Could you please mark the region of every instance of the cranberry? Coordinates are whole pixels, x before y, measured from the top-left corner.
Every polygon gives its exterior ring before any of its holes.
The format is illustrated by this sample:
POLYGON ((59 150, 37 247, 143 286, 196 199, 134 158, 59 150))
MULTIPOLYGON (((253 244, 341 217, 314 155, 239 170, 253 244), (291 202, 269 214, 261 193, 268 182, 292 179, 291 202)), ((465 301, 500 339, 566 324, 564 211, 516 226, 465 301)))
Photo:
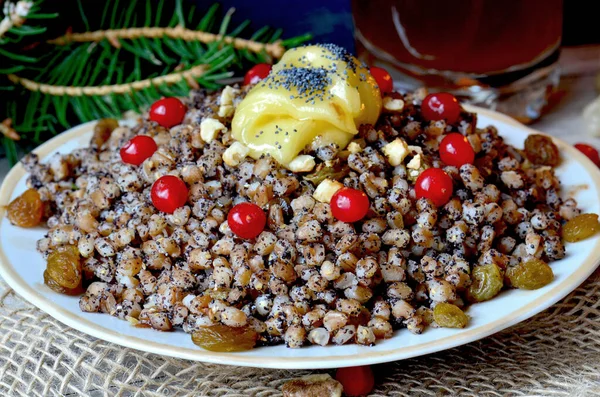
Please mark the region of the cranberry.
POLYGON ((385 69, 374 66, 370 68, 370 72, 376 81, 382 96, 393 91, 393 81, 390 75, 385 69))
POLYGON ((473 149, 466 137, 459 133, 450 133, 443 138, 440 144, 439 151, 440 158, 445 164, 457 167, 459 167, 465 164, 471 164, 474 162, 475 154, 473 149))
POLYGON ((429 121, 445 120, 449 124, 453 124, 457 122, 459 118, 461 110, 460 104, 454 95, 449 93, 441 92, 439 93, 428 94, 422 102, 421 109, 422 116, 429 121))
POLYGON ((240 203, 232 208, 229 213, 227 218, 229 227, 233 233, 242 238, 247 239, 252 239, 258 236, 264 229, 267 219, 263 210, 257 205, 250 203, 240 203))
POLYGON ((337 191, 332 197, 330 203, 331 211, 333 216, 340 221, 349 223, 358 221, 365 217, 369 209, 370 203, 367 195, 363 191, 345 187, 337 191))
POLYGON ((165 175, 156 180, 153 185, 151 191, 151 198, 154 205, 158 210, 171 214, 178 208, 182 207, 187 202, 188 196, 188 189, 185 183, 177 177, 172 175, 165 175))
POLYGON ((374 387, 374 377, 373 372, 370 366, 359 366, 355 367, 339 368, 336 373, 336 379, 342 384, 344 393, 347 396, 360 396, 369 394, 374 387))
POLYGON ((154 121, 166 128, 170 128, 181 123, 183 121, 187 108, 179 99, 172 97, 167 97, 158 100, 151 105, 149 116, 150 120, 154 121))
POLYGON ((123 162, 138 166, 145 160, 150 157, 157 149, 157 145, 152 137, 144 135, 138 135, 129 140, 120 150, 120 155, 123 162))
POLYGON ((244 85, 248 85, 255 84, 267 77, 270 72, 272 68, 271 64, 261 63, 256 65, 249 69, 245 75, 244 80, 244 85))
POLYGON ((578 143, 573 146, 576 148, 590 159, 596 166, 600 167, 600 156, 598 151, 593 147, 589 145, 581 143, 578 143))
POLYGON ((428 168, 422 172, 416 180, 415 189, 416 197, 420 198, 424 197, 430 199, 436 206, 441 207, 449 201, 453 193, 453 182, 451 177, 446 172, 439 168, 428 168))

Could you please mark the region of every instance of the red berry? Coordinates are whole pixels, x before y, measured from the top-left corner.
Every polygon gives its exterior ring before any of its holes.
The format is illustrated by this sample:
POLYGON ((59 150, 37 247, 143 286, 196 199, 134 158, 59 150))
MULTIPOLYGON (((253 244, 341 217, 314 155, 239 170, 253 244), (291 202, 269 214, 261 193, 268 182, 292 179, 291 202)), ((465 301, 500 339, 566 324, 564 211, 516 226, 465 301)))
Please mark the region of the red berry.
POLYGON ((261 63, 256 65, 249 69, 245 75, 244 80, 244 85, 248 85, 255 84, 267 77, 271 70, 272 66, 269 64, 261 63))
POLYGON ((382 96, 387 93, 393 92, 393 80, 389 73, 385 69, 374 66, 370 68, 370 72, 376 81, 382 96))
POLYGON ((158 100, 152 104, 149 114, 150 120, 154 121, 166 128, 170 128, 181 123, 183 121, 187 108, 179 99, 172 97, 167 97, 158 100))
POLYGON ((443 138, 440 144, 439 151, 440 158, 445 164, 457 167, 459 167, 465 164, 471 164, 474 162, 475 152, 466 137, 459 133, 450 133, 443 138))
POLYGON ((338 190, 332 197, 330 203, 331 212, 334 217, 340 221, 349 223, 359 221, 365 217, 369 209, 370 204, 368 196, 363 191, 345 187, 338 190))
POLYGON ((417 179, 415 185, 416 198, 420 198, 424 197, 430 199, 436 206, 440 207, 446 204, 450 199, 453 193, 453 182, 451 177, 446 172, 439 168, 428 168, 421 173, 417 179))
POLYGON ((339 368, 336 373, 336 379, 342 384, 344 393, 347 396, 361 396, 369 394, 374 387, 374 376, 370 366, 359 366, 355 367, 339 368))
POLYGON ((157 149, 157 145, 152 137, 144 135, 138 135, 129 140, 120 150, 120 155, 123 162, 134 165, 140 165, 143 161, 152 156, 152 155, 157 149))
POLYGON ((421 113, 424 118, 429 121, 445 120, 449 124, 453 124, 457 122, 459 118, 461 110, 460 104, 453 94, 442 92, 440 93, 433 93, 426 96, 421 105, 421 113))
POLYGON ((165 175, 156 180, 153 185, 151 191, 151 198, 154 205, 158 210, 171 214, 178 208, 182 207, 187 202, 188 196, 188 189, 185 183, 177 177, 172 175, 165 175))
POLYGON ((240 203, 232 208, 229 213, 227 218, 229 227, 233 233, 242 238, 247 239, 252 239, 258 236, 264 229, 267 219, 263 210, 257 205, 250 203, 240 203))
POLYGON ((590 159, 596 166, 600 167, 600 156, 598 151, 593 147, 589 145, 581 143, 578 143, 573 146, 576 148, 590 159))

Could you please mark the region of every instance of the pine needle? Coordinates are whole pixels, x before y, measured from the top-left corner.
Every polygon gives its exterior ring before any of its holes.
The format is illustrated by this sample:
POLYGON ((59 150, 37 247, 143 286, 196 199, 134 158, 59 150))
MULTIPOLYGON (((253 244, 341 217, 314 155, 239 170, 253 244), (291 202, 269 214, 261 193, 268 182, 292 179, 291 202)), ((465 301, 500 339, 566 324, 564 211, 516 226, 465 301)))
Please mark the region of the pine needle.
POLYGON ((222 81, 243 70, 243 62, 269 62, 281 56, 285 49, 301 44, 311 38, 309 34, 279 41, 281 31, 264 27, 249 33, 250 21, 245 21, 237 26, 232 26, 233 9, 228 10, 219 18, 219 5, 214 3, 202 16, 196 13, 181 0, 134 0, 126 2, 115 0, 105 0, 99 20, 92 20, 93 13, 88 12, 88 1, 77 0, 77 10, 85 32, 71 33, 49 40, 44 35, 46 28, 39 21, 61 17, 45 8, 45 0, 38 0, 20 26, 12 26, 0 40, 0 75, 6 75, 7 79, 0 78, 0 88, 9 103, 5 117, 13 119, 13 128, 20 133, 21 140, 17 143, 12 139, 3 136, 3 149, 12 162, 18 159, 20 150, 37 145, 54 134, 79 123, 102 117, 117 117, 129 110, 140 111, 161 96, 184 96, 192 89, 200 87, 214 89, 222 85, 222 81), (30 50, 23 51, 21 43, 26 41, 38 41, 30 50), (32 25, 26 21, 38 21, 32 25), (90 31, 92 26, 100 30, 90 31))

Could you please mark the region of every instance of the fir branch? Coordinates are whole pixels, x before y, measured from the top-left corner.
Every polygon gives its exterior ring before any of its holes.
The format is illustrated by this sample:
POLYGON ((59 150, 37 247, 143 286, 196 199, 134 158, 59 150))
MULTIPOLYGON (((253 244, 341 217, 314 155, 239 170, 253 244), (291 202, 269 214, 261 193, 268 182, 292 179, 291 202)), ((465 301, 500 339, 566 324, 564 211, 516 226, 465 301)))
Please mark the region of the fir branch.
MULTIPOLYGON (((56 14, 40 12, 39 4, 40 0, 36 2, 23 0, 15 2, 9 1, 4 2, 3 9, 3 16, 0 20, 0 74, 16 73, 25 69, 29 68, 39 60, 39 57, 33 57, 23 54, 22 48, 17 45, 25 38, 33 38, 46 32, 46 27, 36 26, 31 26, 25 23, 29 20, 39 20, 55 18, 56 14)), ((4 91, 7 87, 0 87, 4 91)))
POLYGON ((7 159, 11 165, 16 163, 18 160, 18 150, 15 141, 4 136, 3 141, 3 146, 5 150, 7 159))
MULTIPOLYGON (((311 39, 306 35, 284 40, 280 40, 281 31, 264 28, 258 30, 247 39, 239 37, 248 27, 248 20, 237 26, 230 26, 232 10, 227 11, 219 22, 217 3, 200 17, 183 8, 183 0, 127 0, 106 0, 96 19, 86 15, 87 1, 77 0, 81 27, 87 32, 69 33, 53 39, 36 39, 45 27, 22 25, 19 29, 11 28, 0 41, 0 74, 6 75, 3 91, 14 99, 7 108, 6 115, 13 120, 12 131, 16 130, 22 139, 18 146, 30 147, 75 124, 104 117, 121 117, 123 113, 130 110, 140 112, 161 96, 187 96, 190 90, 202 87, 209 89, 218 88, 238 70, 245 68, 244 63, 270 62, 282 56, 285 50, 311 39), (40 44, 31 51, 22 51, 15 44, 29 33, 40 44)), ((50 18, 54 15, 39 7, 45 0, 36 0, 27 19, 50 18)), ((5 136, 3 140, 5 152, 13 159, 17 157, 15 141, 5 136)))
MULTIPOLYGON (((264 52, 277 59, 281 57, 285 51, 285 48, 280 41, 273 43, 265 43, 224 35, 192 30, 178 26, 173 28, 151 27, 134 28, 107 30, 79 33, 68 33, 62 36, 48 41, 49 44, 64 45, 74 42, 98 42, 106 39, 113 43, 118 43, 118 39, 157 38, 167 37, 175 39, 182 39, 186 41, 198 41, 204 43, 220 42, 226 44, 232 44, 236 50, 248 50, 257 53, 264 52)), ((116 44, 115 47, 121 46, 116 44)))
POLYGON ((21 0, 16 3, 9 2, 7 1, 4 6, 4 18, 0 22, 0 39, 10 30, 14 27, 18 27, 22 26, 25 22, 28 15, 33 5, 33 2, 21 0))
POLYGON ((12 127, 12 119, 8 118, 7 118, 1 122, 0 123, 0 133, 5 136, 5 137, 14 141, 16 141, 20 140, 20 136, 19 135, 12 127))
POLYGON ((9 80, 16 84, 20 84, 28 90, 56 96, 69 96, 73 97, 86 96, 103 96, 113 94, 126 94, 132 91, 138 91, 163 84, 174 84, 192 78, 197 78, 206 73, 208 67, 205 65, 198 65, 184 71, 175 72, 149 79, 144 79, 122 84, 105 85, 97 86, 64 86, 41 83, 17 76, 13 74, 8 75, 9 80))

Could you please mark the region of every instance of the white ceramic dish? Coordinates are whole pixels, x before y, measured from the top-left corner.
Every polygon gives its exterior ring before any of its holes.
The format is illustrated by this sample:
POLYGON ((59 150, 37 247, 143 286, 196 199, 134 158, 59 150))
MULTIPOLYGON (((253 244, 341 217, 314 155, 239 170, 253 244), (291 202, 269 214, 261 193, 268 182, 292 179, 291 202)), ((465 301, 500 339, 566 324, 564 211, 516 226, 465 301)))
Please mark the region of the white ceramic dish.
MULTIPOLYGON (((428 329, 421 335, 414 335, 405 330, 397 331, 391 339, 380 341, 373 347, 352 345, 323 347, 313 346, 297 349, 289 349, 283 346, 264 347, 241 353, 215 353, 203 350, 192 343, 190 337, 182 331, 167 333, 132 327, 129 323, 107 315, 84 313, 78 308, 78 298, 57 294, 44 285, 42 275, 45 263, 36 251, 36 241, 46 233, 43 228, 23 229, 12 226, 5 217, 2 207, 25 190, 26 175, 22 166, 17 165, 10 171, 0 189, 0 274, 13 289, 30 302, 67 325, 98 338, 147 352, 213 363, 270 368, 311 369, 362 365, 393 361, 435 352, 471 342, 495 333, 539 313, 571 292, 591 274, 600 260, 600 242, 598 237, 567 245, 567 258, 551 263, 556 279, 544 288, 534 291, 509 290, 490 301, 470 306, 468 313, 472 319, 467 329, 428 329)), ((588 159, 566 143, 558 141, 563 161, 557 172, 563 184, 563 194, 574 194, 584 212, 600 213, 600 172, 588 159)), ((485 109, 470 108, 479 113, 479 126, 494 124, 508 143, 521 147, 526 136, 534 131, 506 116, 485 109)), ((56 151, 64 153, 88 144, 94 122, 71 129, 40 146, 36 151, 43 160, 56 151)))

